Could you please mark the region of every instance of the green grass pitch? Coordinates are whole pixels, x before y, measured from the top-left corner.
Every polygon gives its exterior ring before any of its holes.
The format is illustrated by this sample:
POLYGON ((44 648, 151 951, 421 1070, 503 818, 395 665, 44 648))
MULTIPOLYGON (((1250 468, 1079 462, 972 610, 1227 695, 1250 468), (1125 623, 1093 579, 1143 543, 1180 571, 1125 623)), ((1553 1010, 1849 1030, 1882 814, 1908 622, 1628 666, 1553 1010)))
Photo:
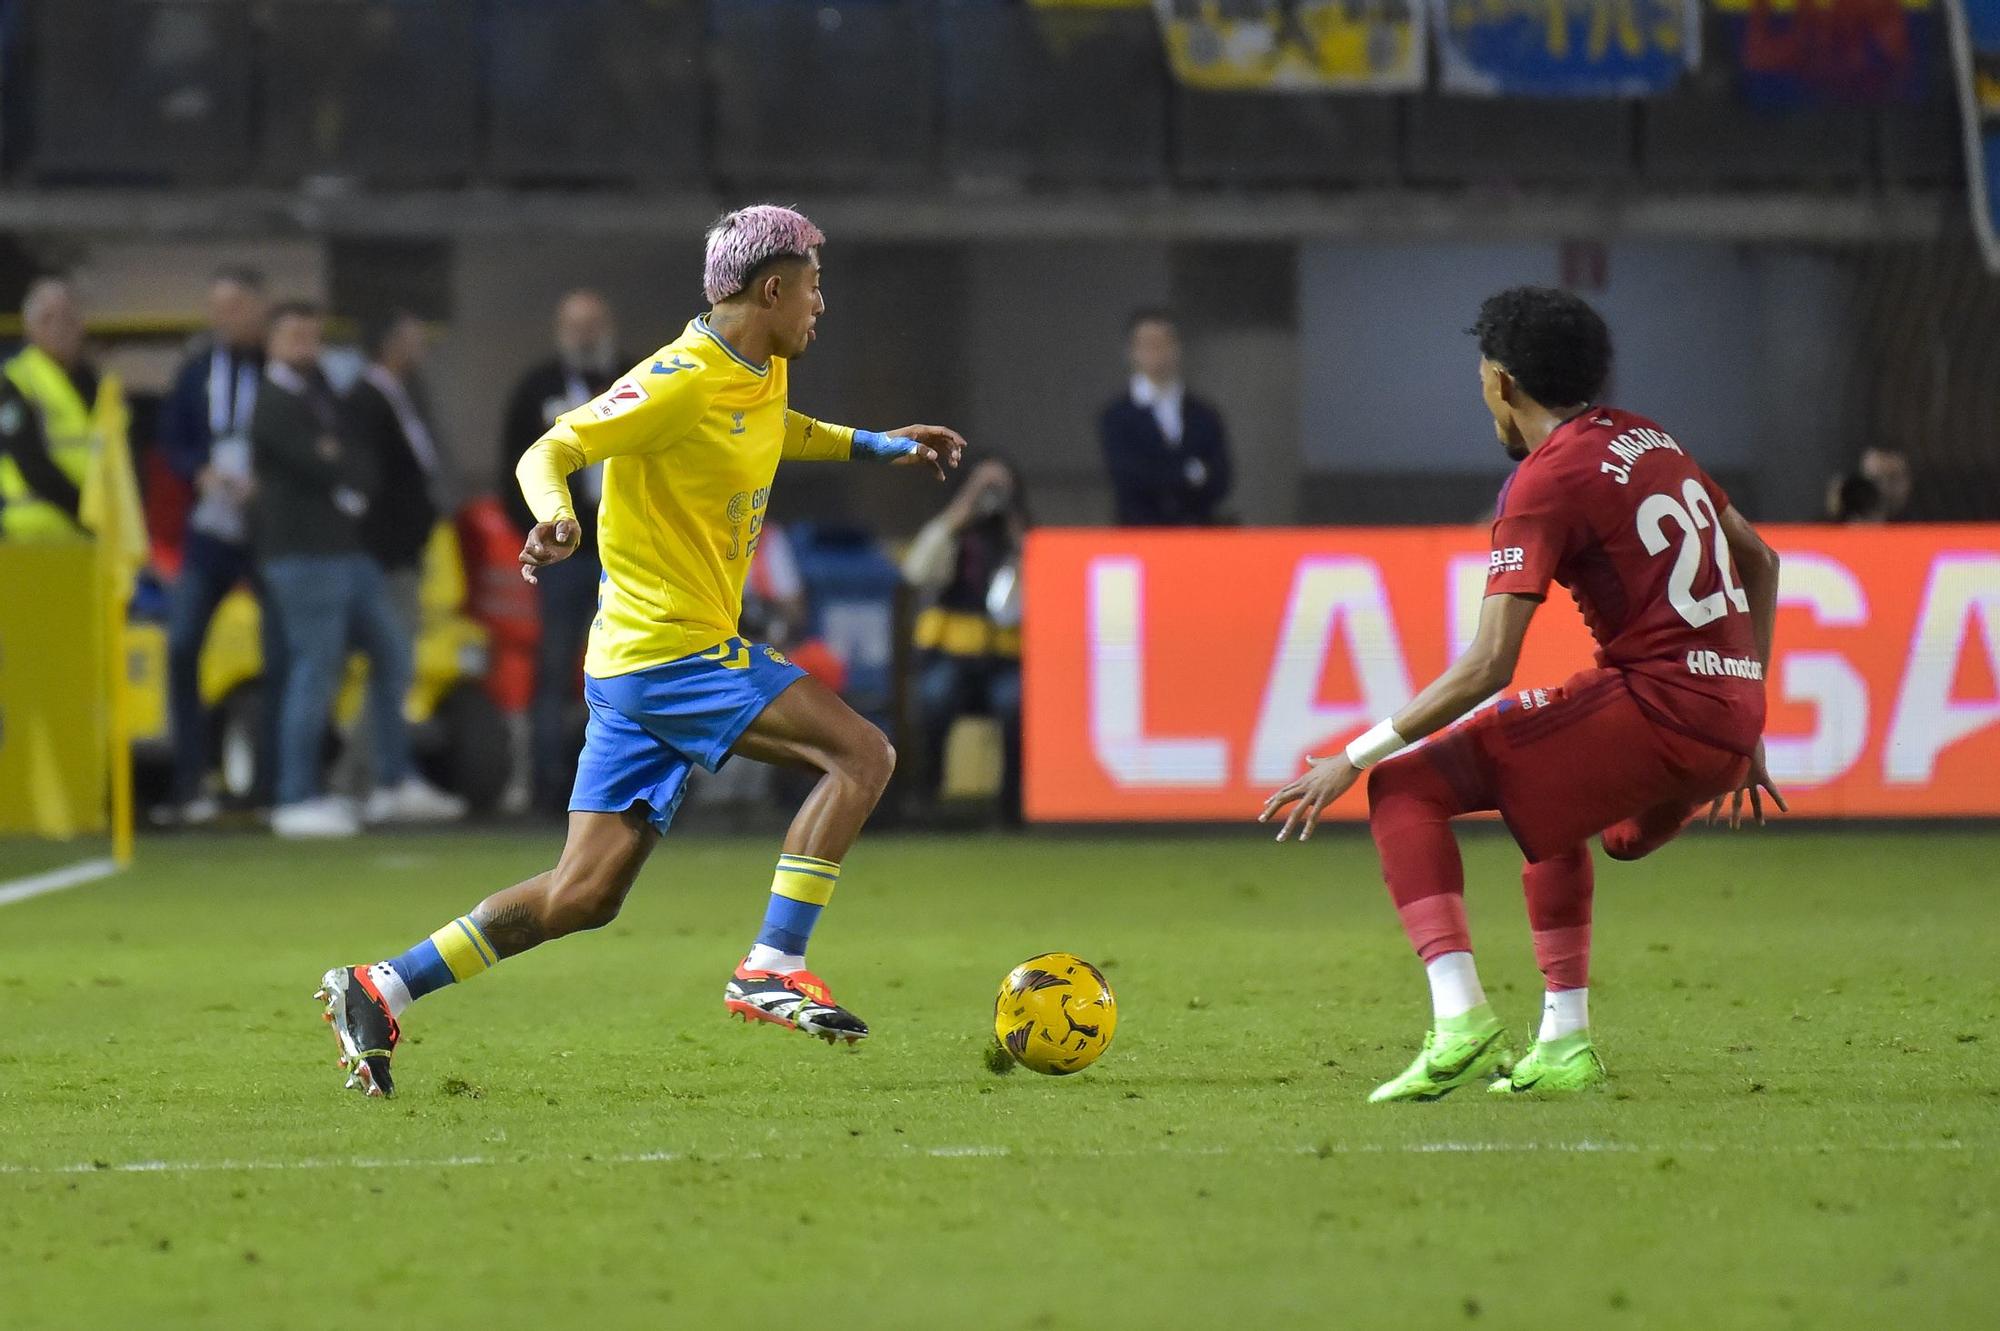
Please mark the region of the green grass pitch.
MULTIPOLYGON (((1242 835, 865 837, 814 947, 815 962, 878 1034, 853 1052, 724 1019, 719 990, 760 914, 773 842, 679 836, 654 857, 622 919, 426 1001, 411 1015, 393 1102, 346 1094, 310 993, 323 967, 391 952, 550 859, 554 833, 391 837, 324 848, 198 836, 149 843, 127 877, 0 908, 0 1327, 298 1327, 302 1325, 708 1327, 750 1320, 819 1328, 1170 1328, 1231 1326, 1990 1327, 2000 1292, 2000 833, 1700 832, 1639 866, 1600 865, 1593 1017, 1615 1084, 1575 1103, 1506 1102, 1467 1091, 1434 1106, 1366 1106, 1363 1095, 1410 1056, 1428 1017, 1423 984, 1386 904, 1366 838, 1333 832, 1300 849, 1242 835), (991 993, 1012 962, 1055 947, 1102 962, 1122 1001, 1118 1041, 1099 1066, 1070 1080, 987 1070, 991 993)), ((1472 914, 1487 982, 1518 1034, 1539 1001, 1510 847, 1484 831, 1467 838, 1472 914)))

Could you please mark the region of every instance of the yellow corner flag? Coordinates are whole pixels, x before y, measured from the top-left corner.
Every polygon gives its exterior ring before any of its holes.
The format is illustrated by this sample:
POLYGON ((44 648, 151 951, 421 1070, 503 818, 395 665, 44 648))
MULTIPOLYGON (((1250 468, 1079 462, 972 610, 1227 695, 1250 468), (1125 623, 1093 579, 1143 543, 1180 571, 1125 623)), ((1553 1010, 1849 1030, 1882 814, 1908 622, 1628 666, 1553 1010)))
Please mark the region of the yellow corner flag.
POLYGON ((126 641, 127 610, 137 575, 147 563, 149 553, 145 522, 128 445, 129 414, 115 380, 108 380, 101 388, 96 417, 98 447, 80 492, 79 519, 95 536, 97 576, 104 627, 110 814, 114 861, 122 868, 132 861, 135 814, 131 754, 128 655, 126 641))
POLYGON ((106 583, 107 591, 115 592, 121 609, 130 596, 134 580, 149 558, 146 526, 128 441, 129 414, 115 384, 107 384, 101 392, 95 430, 99 445, 80 489, 79 520, 93 533, 99 545, 100 555, 113 580, 106 583))

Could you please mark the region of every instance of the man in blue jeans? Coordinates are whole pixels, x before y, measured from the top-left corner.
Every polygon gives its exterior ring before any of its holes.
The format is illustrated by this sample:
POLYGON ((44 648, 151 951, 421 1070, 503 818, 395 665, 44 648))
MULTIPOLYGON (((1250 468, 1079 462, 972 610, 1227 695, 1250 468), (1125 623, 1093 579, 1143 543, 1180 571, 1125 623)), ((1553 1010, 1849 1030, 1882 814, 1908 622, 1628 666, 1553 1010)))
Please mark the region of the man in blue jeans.
POLYGON ((373 457, 345 437, 341 404, 320 370, 322 319, 310 305, 288 304, 273 311, 267 346, 267 364, 250 431, 258 481, 253 510, 254 539, 269 603, 279 617, 290 662, 280 700, 276 801, 272 830, 286 837, 349 836, 361 825, 349 802, 320 793, 322 744, 351 639, 369 658, 369 717, 377 787, 368 811, 381 820, 405 821, 456 816, 458 805, 414 776, 403 706, 413 672, 413 645, 392 604, 382 567, 364 551, 360 525, 379 475, 373 457))
MULTIPOLYGON (((187 826, 213 822, 219 805, 205 784, 211 759, 208 720, 199 685, 200 658, 217 606, 246 577, 263 597, 252 570, 249 523, 252 484, 249 428, 263 374, 266 307, 263 275, 250 268, 225 268, 216 274, 209 289, 210 336, 197 343, 179 369, 163 405, 160 432, 162 452, 170 468, 195 490, 168 625, 173 778, 167 820, 187 826)), ((270 802, 278 704, 275 684, 265 698, 265 721, 257 738, 255 802, 270 802)), ((262 652, 267 680, 284 679, 283 639, 276 616, 267 607, 262 620, 262 652)))

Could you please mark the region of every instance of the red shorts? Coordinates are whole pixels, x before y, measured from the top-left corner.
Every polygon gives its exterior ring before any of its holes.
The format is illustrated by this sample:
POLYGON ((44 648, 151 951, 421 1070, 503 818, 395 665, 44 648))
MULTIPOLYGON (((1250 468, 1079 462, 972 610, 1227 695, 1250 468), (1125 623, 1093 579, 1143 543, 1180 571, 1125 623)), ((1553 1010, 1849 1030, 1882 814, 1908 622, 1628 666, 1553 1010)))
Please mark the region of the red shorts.
POLYGON ((1518 690, 1410 756, 1431 761, 1453 787, 1464 809, 1497 809, 1530 862, 1564 853, 1602 831, 1614 858, 1637 858, 1675 836, 1698 807, 1739 786, 1749 770, 1746 757, 1655 724, 1636 703, 1620 671, 1601 668, 1580 672, 1556 688, 1518 690))

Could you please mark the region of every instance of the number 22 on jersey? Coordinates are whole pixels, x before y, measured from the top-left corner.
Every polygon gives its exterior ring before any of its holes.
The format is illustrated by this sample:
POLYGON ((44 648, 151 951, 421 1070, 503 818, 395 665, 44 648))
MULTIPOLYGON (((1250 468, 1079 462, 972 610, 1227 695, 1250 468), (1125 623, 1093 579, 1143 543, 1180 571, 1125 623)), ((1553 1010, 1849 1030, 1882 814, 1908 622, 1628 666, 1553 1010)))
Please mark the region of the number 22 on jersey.
POLYGON ((1680 528, 1680 547, 1668 579, 1668 599, 1673 608, 1691 627, 1702 628, 1732 611, 1748 612, 1747 596, 1736 584, 1726 535, 1712 500, 1697 478, 1686 479, 1679 499, 1668 493, 1656 493, 1639 504, 1636 517, 1638 533, 1649 555, 1663 554, 1673 542, 1665 527, 1669 520, 1680 528), (1714 559, 1720 576, 1721 589, 1699 598, 1694 591, 1704 561, 1701 533, 1713 529, 1714 559))

